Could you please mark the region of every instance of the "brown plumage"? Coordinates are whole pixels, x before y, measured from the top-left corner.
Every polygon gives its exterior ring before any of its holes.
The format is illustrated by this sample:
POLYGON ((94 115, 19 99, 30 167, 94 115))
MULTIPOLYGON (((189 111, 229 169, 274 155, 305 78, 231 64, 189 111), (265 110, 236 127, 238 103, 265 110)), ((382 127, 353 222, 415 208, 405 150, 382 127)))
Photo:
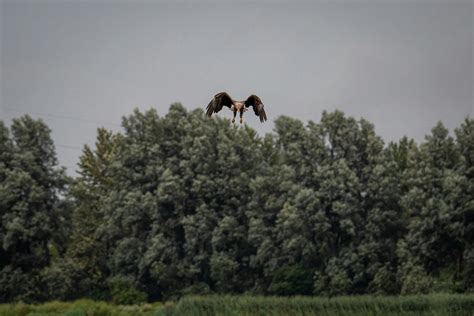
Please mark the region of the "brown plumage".
POLYGON ((246 100, 242 101, 234 101, 226 92, 222 92, 215 95, 208 105, 206 109, 206 115, 211 117, 213 113, 217 113, 225 106, 229 108, 234 114, 233 118, 232 123, 234 123, 237 112, 241 113, 240 114, 240 123, 244 122, 243 121, 243 113, 248 110, 249 107, 253 107, 254 112, 259 118, 262 123, 267 120, 267 118, 262 101, 258 96, 254 95, 249 96, 246 100))

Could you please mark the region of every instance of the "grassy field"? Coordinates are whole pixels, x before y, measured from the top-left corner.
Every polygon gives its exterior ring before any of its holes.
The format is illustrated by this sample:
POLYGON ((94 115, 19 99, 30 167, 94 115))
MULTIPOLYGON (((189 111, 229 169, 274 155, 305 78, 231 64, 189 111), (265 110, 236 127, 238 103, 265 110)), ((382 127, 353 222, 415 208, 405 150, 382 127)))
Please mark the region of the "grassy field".
POLYGON ((167 304, 159 303, 136 305, 115 305, 111 303, 101 302, 97 302, 90 300, 79 300, 72 302, 62 302, 54 301, 37 305, 35 304, 25 304, 21 303, 13 304, 0 304, 0 316, 54 316, 58 315, 75 316, 110 316, 114 315, 127 316, 137 315, 150 316, 157 315, 158 312, 166 306, 167 304))
POLYGON ((185 297, 176 303, 170 302, 165 304, 158 303, 128 306, 118 306, 111 304, 86 300, 81 300, 73 302, 51 302, 37 305, 15 304, 6 304, 0 305, 0 315, 43 316, 53 316, 57 315, 78 316, 139 315, 174 316, 237 315, 271 315, 276 316, 317 315, 326 316, 330 315, 339 316, 386 315, 390 316, 399 315, 429 315, 438 316, 459 315, 474 316, 474 294, 456 295, 438 294, 421 296, 391 297, 361 296, 328 298, 308 297, 294 297, 290 298, 241 296, 225 296, 185 297))
POLYGON ((443 294, 439 295, 392 297, 360 296, 328 298, 308 297, 294 297, 290 298, 238 296, 193 297, 183 298, 174 306, 163 310, 157 315, 178 315, 182 316, 221 315, 272 315, 276 316, 291 315, 319 315, 324 316, 335 315, 339 316, 360 315, 437 315, 441 316, 454 315, 464 315, 474 316, 474 295, 453 295, 443 294))

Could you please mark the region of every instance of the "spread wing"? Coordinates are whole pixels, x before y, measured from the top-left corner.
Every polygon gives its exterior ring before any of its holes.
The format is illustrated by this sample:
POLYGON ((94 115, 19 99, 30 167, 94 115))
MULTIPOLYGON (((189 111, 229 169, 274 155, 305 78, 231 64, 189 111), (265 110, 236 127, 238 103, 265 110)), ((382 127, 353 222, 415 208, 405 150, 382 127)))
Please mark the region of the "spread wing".
POLYGON ((206 109, 206 115, 210 117, 214 113, 216 113, 220 111, 223 107, 224 106, 231 108, 232 104, 233 106, 233 101, 231 97, 225 92, 221 92, 221 93, 216 94, 212 100, 211 100, 206 109))
POLYGON ((248 107, 252 106, 254 111, 255 115, 259 117, 262 123, 267 120, 267 117, 265 112, 263 103, 259 97, 255 95, 250 95, 245 102, 245 106, 248 107))

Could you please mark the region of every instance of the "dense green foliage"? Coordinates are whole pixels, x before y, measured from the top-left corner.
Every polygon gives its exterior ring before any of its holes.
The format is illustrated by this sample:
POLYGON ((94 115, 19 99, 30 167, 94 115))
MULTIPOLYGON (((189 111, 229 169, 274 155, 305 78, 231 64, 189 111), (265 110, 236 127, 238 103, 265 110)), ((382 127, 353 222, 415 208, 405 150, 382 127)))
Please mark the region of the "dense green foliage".
MULTIPOLYGON (((10 130, 11 134, 2 122, 0 122, 0 239, 1 243, 0 254, 0 301, 46 299, 42 286, 52 271, 49 265, 52 261, 63 253, 66 246, 65 237, 71 222, 67 220, 69 208, 66 203, 61 201, 60 197, 64 192, 66 181, 64 170, 55 167, 57 163, 54 145, 49 135, 50 131, 45 124, 26 116, 19 119, 13 120, 10 130)), ((50 284, 55 287, 54 280, 50 284)))
POLYGON ((345 116, 342 112, 323 113, 320 123, 306 123, 287 117, 275 119, 275 133, 260 137, 251 127, 235 127, 226 120, 206 118, 200 109, 190 112, 176 103, 163 118, 154 111, 135 112, 122 120, 123 132, 115 133, 99 128, 95 148, 85 147, 80 158, 78 177, 69 180, 57 165, 53 144, 45 124, 27 117, 15 120, 9 129, 0 123, 0 301, 35 301, 91 298, 130 304, 189 295, 250 293, 283 295, 312 294, 323 296, 367 294, 416 294, 434 292, 474 292, 474 119, 467 118, 452 137, 440 122, 420 145, 407 138, 385 145, 369 122, 345 116))

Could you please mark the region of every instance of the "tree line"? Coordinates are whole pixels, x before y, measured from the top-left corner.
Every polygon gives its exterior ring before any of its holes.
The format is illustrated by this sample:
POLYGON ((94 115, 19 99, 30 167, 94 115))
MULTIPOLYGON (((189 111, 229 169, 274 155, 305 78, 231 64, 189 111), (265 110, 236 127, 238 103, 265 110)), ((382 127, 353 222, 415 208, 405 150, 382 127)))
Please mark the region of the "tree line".
POLYGON ((25 116, 13 120, 9 128, 0 120, 0 302, 21 300, 27 302, 89 298, 125 303, 177 298, 183 295, 212 293, 333 296, 370 293, 384 295, 474 291, 474 120, 468 117, 451 135, 440 121, 420 145, 407 137, 385 144, 369 121, 350 117, 339 111, 323 112, 320 122, 304 122, 285 116, 276 119, 274 132, 260 137, 250 126, 235 127, 227 120, 206 118, 201 109, 189 111, 179 104, 172 104, 166 116, 160 117, 155 110, 135 111, 123 119, 121 133, 98 128, 95 147, 83 146, 77 177, 67 177, 64 168, 59 167, 49 129, 44 122, 25 116))

